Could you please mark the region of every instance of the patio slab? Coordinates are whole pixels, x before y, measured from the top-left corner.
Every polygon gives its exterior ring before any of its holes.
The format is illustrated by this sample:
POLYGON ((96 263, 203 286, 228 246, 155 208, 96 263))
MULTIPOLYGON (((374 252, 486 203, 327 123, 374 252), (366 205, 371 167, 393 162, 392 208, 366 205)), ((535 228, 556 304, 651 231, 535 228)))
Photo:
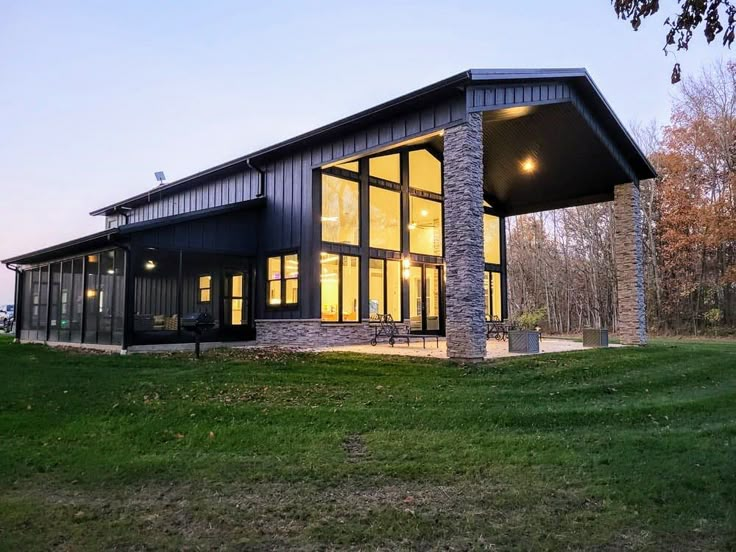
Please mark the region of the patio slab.
MULTIPOLYGON (((421 340, 412 340, 408 347, 405 342, 399 342, 392 347, 387 343, 380 343, 375 346, 368 344, 326 347, 316 349, 317 351, 348 352, 367 354, 397 355, 447 359, 446 339, 440 338, 438 347, 434 340, 427 339, 426 349, 423 346, 421 340)), ((584 348, 582 342, 566 339, 544 338, 540 343, 540 352, 535 354, 555 353, 573 351, 587 350, 590 348, 584 348)), ((487 341, 486 359, 490 359, 517 356, 529 356, 529 354, 513 353, 508 352, 508 342, 491 339, 487 341)), ((621 347, 617 344, 610 344, 609 347, 621 347)))

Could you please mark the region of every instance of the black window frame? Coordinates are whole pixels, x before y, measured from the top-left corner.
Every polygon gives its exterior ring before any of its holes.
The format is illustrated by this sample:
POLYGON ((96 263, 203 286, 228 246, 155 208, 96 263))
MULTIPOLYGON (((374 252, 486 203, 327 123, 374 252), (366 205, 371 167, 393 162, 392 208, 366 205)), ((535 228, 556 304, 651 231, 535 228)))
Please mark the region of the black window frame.
POLYGON ((265 284, 266 292, 265 296, 266 306, 267 310, 289 310, 298 309, 301 299, 302 292, 301 287, 301 264, 299 250, 287 250, 266 254, 265 263, 266 267, 265 274, 265 284), (286 257, 295 256, 299 266, 297 278, 286 278, 286 271, 285 269, 286 257), (297 284, 297 301, 293 303, 287 303, 286 287, 288 280, 296 280, 297 284), (269 302, 271 282, 280 281, 280 291, 281 303, 276 305, 269 302), (274 258, 280 258, 280 279, 270 279, 269 261, 274 258))
MULTIPOLYGON (((322 254, 334 255, 338 257, 338 319, 334 321, 324 320, 320 310, 320 322, 323 324, 357 324, 362 322, 363 307, 362 302, 363 279, 362 266, 362 257, 360 254, 348 253, 340 253, 323 250, 320 253, 320 260, 322 254), (343 320, 343 300, 344 296, 343 257, 350 257, 358 260, 358 291, 357 314, 357 320, 343 320)), ((320 284, 320 306, 322 303, 322 289, 320 284)))
POLYGON ((197 305, 211 305, 213 300, 212 293, 213 286, 212 285, 213 281, 213 277, 211 273, 203 273, 197 275, 197 305), (209 277, 209 287, 201 287, 201 278, 205 277, 209 277), (205 301, 202 300, 201 296, 203 290, 207 290, 209 293, 209 299, 205 301))

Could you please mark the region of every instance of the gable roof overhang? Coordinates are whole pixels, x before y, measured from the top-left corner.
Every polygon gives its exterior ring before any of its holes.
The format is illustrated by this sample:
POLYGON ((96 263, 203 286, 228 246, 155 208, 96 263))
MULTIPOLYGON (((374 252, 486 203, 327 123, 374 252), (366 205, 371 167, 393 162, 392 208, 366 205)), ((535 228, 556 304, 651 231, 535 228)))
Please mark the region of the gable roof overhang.
POLYGON ((268 161, 298 149, 309 147, 355 130, 390 118, 400 113, 421 108, 448 97, 459 94, 465 94, 469 87, 500 84, 508 85, 542 81, 557 81, 569 83, 591 114, 604 130, 639 180, 653 178, 657 173, 619 120, 586 71, 586 69, 471 69, 324 126, 251 153, 93 211, 92 215, 111 215, 123 208, 134 207, 150 201, 152 197, 160 198, 215 178, 261 165, 268 161))

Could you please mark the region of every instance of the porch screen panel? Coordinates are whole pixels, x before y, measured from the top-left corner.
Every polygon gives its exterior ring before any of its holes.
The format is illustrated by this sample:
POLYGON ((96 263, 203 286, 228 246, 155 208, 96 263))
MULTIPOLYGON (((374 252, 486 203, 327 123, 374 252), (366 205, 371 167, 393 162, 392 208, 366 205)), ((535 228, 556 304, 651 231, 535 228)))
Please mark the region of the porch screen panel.
POLYGON ((72 296, 72 276, 71 272, 72 268, 72 261, 64 261, 61 266, 61 280, 59 298, 59 341, 68 342, 71 340, 71 332, 70 323, 72 296))
POLYGON ((98 281, 100 259, 98 254, 87 255, 86 285, 84 310, 85 308, 84 333, 84 343, 97 343, 97 328, 99 304, 98 297, 99 289, 99 279, 98 281))
POLYGON ((114 293, 111 304, 113 309, 112 320, 112 344, 121 345, 123 341, 124 323, 124 309, 125 295, 124 291, 125 283, 125 255, 124 251, 117 249, 115 252, 113 269, 114 273, 112 277, 114 293))
POLYGON ((100 254, 99 286, 98 295, 98 343, 103 344, 110 344, 112 341, 112 335, 115 295, 115 279, 114 275, 115 265, 115 250, 110 250, 100 254))
POLYGON ((34 270, 28 270, 23 273, 23 292, 20 324, 21 330, 31 330, 33 327, 33 299, 35 294, 34 285, 34 270))
POLYGON ((48 304, 49 274, 49 265, 40 268, 39 298, 38 321, 38 334, 37 339, 44 340, 47 338, 46 334, 47 326, 48 304))
POLYGON ((50 266, 50 279, 49 328, 48 337, 49 341, 59 341, 60 316, 60 298, 61 276, 61 263, 52 263, 50 266))
POLYGON ((70 341, 77 343, 81 342, 81 336, 84 294, 83 271, 83 258, 79 257, 72 260, 71 275, 71 284, 70 323, 70 341))

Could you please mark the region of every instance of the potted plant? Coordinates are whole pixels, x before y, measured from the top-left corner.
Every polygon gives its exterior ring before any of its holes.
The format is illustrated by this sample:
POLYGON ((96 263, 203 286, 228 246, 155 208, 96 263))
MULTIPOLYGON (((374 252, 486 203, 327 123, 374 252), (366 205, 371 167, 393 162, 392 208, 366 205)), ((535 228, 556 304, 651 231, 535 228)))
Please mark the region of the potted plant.
POLYGON ((540 336, 541 338, 540 324, 546 315, 546 311, 543 307, 535 310, 523 312, 517 319, 515 329, 509 330, 509 352, 516 353, 538 353, 540 349, 540 336))

